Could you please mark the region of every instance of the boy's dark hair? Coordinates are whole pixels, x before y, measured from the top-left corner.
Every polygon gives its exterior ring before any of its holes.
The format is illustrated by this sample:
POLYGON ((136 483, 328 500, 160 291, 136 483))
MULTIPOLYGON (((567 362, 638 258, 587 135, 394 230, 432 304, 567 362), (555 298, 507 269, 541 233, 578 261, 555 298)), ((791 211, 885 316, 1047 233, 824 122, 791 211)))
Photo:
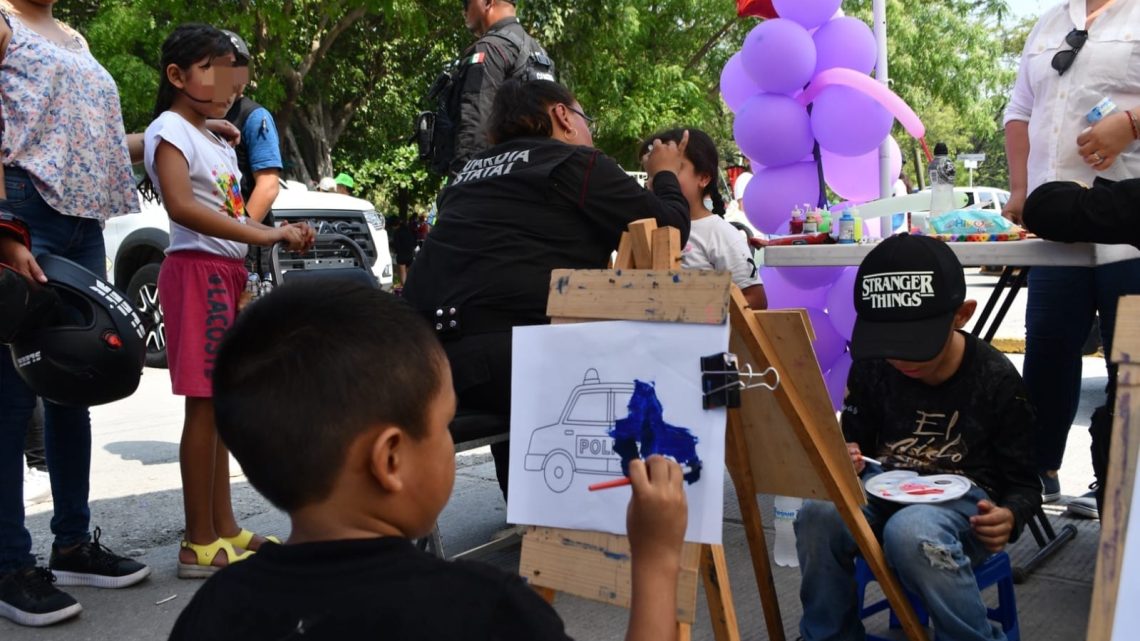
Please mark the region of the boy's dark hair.
MULTIPOLYGON (((710 181, 701 195, 709 196, 713 203, 712 212, 723 217, 726 211, 724 201, 719 191, 719 157, 716 145, 708 134, 698 129, 688 128, 689 139, 684 156, 692 163, 696 174, 710 176, 710 181)), ((687 128, 675 128, 658 132, 650 136, 640 144, 638 156, 644 156, 648 151, 649 146, 656 139, 666 142, 680 143, 687 128)))
POLYGON ((240 463, 251 484, 278 508, 289 512, 327 497, 343 465, 349 444, 369 428, 380 424, 398 425, 416 440, 425 436, 427 411, 441 384, 445 355, 427 320, 398 298, 365 285, 331 280, 314 280, 286 284, 243 310, 221 346, 213 373, 214 403, 218 433, 240 463))
MULTIPOLYGON (((162 44, 159 68, 160 78, 153 115, 155 119, 170 108, 179 89, 172 84, 167 77, 166 70, 169 65, 174 64, 185 71, 195 62, 206 58, 211 59, 233 53, 234 49, 229 37, 221 30, 208 24, 198 23, 186 23, 175 28, 162 44)), ((159 201, 159 195, 148 175, 139 183, 139 188, 148 199, 159 201)))
POLYGON ((493 145, 517 138, 528 137, 550 137, 554 131, 549 110, 550 105, 561 104, 571 106, 576 100, 572 93, 559 83, 548 80, 533 80, 522 82, 513 79, 505 81, 496 92, 487 126, 489 142, 493 145))

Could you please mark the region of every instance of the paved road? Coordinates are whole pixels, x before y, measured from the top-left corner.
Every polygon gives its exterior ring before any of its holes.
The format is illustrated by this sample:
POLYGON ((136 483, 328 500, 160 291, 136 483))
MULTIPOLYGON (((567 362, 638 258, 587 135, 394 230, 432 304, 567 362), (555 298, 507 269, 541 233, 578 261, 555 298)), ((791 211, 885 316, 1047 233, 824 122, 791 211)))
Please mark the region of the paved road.
MULTIPOLYGON (((93 409, 94 437, 92 492, 93 523, 104 530, 103 542, 117 551, 135 556, 155 569, 152 577, 138 586, 119 591, 69 588, 86 608, 80 618, 45 630, 22 628, 0 618, 0 638, 5 641, 114 639, 121 641, 163 639, 200 583, 175 578, 175 563, 182 526, 182 508, 177 455, 182 415, 181 400, 170 395, 166 371, 146 370, 139 392, 125 401, 93 409)), ((1047 567, 1017 592, 1021 602, 1023 638, 1064 639, 1083 638, 1095 528, 1086 521, 1077 542, 1047 567)), ((461 455, 454 494, 440 521, 446 545, 451 550, 465 549, 483 542, 504 525, 505 510, 486 451, 461 455)), ((726 491, 725 542, 744 639, 765 638, 734 493, 726 491)), ((572 634, 581 639, 618 639, 623 636, 626 612, 610 607, 561 596, 556 604, 572 634)), ((243 525, 264 533, 288 535, 288 519, 268 505, 240 476, 233 479, 235 508, 243 525)), ((1087 431, 1078 427, 1072 431, 1062 481, 1065 494, 1078 495, 1090 479, 1087 431)), ((775 574, 787 628, 791 632, 800 614, 796 594, 799 579, 797 570, 778 568, 775 574)), ((1100 360, 1086 358, 1085 399, 1077 424, 1087 426, 1089 412, 1102 393, 1105 372, 1100 360)), ((29 509, 28 523, 41 559, 49 552, 50 501, 29 509)), ((488 560, 505 569, 517 568, 517 554, 507 553, 488 560)), ((710 639, 707 617, 702 605, 695 638, 710 639)), ((761 498, 767 523, 771 523, 771 499, 761 498)), ((1032 544, 1018 545, 1026 553, 1032 552, 1032 544)))

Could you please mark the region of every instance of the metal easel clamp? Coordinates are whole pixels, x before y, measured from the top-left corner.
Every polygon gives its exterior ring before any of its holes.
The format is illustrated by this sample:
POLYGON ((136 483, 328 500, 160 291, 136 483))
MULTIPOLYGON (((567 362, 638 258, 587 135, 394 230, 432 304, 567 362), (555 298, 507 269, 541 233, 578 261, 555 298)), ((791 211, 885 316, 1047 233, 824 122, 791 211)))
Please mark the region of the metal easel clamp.
POLYGON ((719 407, 736 408, 740 407, 740 392, 748 389, 763 388, 774 391, 780 386, 780 374, 774 367, 769 367, 761 373, 754 373, 751 364, 746 363, 744 371, 739 370, 737 355, 727 352, 701 358, 702 378, 702 407, 707 410, 719 407), (765 379, 770 372, 774 376, 774 382, 769 383, 765 380, 750 382, 754 379, 765 379))

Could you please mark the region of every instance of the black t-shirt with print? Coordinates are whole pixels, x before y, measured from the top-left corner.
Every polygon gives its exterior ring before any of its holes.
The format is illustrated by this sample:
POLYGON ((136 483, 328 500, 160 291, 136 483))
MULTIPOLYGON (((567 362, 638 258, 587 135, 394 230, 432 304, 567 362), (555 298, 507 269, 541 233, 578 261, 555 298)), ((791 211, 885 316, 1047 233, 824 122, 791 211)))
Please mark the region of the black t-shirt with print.
POLYGON ((477 562, 448 562, 416 550, 408 540, 395 537, 287 545, 267 544, 254 556, 223 570, 206 582, 181 614, 170 637, 171 641, 282 641, 288 639, 346 641, 357 639, 374 641, 559 640, 567 639, 560 616, 517 576, 477 562))
POLYGON ((951 473, 965 476, 987 492, 996 504, 1012 509, 1016 520, 1014 538, 1040 502, 1041 488, 1033 463, 1033 413, 1020 375, 1008 359, 991 346, 965 333, 966 346, 960 369, 946 382, 934 387, 908 377, 882 359, 857 361, 851 369, 841 421, 845 440, 857 443, 864 454, 882 461, 885 469, 915 470, 921 474, 951 473))

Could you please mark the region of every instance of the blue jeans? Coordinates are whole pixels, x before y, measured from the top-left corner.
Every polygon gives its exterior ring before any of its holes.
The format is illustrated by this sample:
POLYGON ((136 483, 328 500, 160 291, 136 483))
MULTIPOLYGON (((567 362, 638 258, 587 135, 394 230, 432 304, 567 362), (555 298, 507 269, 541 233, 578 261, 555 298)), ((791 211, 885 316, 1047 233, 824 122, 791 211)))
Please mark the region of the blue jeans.
MULTIPOLYGON (((972 569, 989 555, 970 531, 969 517, 977 514, 976 502, 987 497, 984 491, 974 486, 968 494, 954 501, 939 504, 901 505, 872 498, 863 511, 883 547, 887 561, 905 588, 921 597, 930 615, 939 641, 998 641, 1006 639, 1004 633, 990 622, 972 569)), ((804 641, 863 641, 865 634, 856 599, 854 561, 859 549, 833 503, 808 499, 803 505, 795 524, 797 550, 802 576, 800 596, 803 609, 800 631, 804 641)))
MULTIPOLYGON (((57 546, 66 547, 89 540, 90 513, 88 503, 91 450, 91 426, 88 408, 63 406, 44 402, 44 444, 54 503, 51 527, 57 546)), ((23 453, 26 430, 35 405, 35 395, 16 373, 8 348, 0 345, 0 573, 35 565, 35 559, 31 552, 31 536, 24 526, 23 483, 24 468, 23 453)), ((30 228, 33 254, 51 253, 66 257, 101 275, 105 275, 105 252, 100 222, 60 214, 44 202, 26 174, 13 168, 5 168, 5 184, 9 206, 30 228)))
MULTIPOLYGON (((1080 398, 1082 363, 1081 349, 1091 328, 1094 316, 1099 313, 1101 338, 1106 357, 1110 354, 1118 300, 1121 295, 1140 293, 1140 258, 1096 267, 1035 267, 1030 270, 1028 280, 1029 289, 1026 311, 1026 350, 1023 375, 1029 397, 1035 408, 1037 433, 1037 466, 1040 471, 1060 469, 1069 431, 1075 418, 1080 398)), ((1116 367, 1109 362, 1109 386, 1115 385, 1116 367)))

